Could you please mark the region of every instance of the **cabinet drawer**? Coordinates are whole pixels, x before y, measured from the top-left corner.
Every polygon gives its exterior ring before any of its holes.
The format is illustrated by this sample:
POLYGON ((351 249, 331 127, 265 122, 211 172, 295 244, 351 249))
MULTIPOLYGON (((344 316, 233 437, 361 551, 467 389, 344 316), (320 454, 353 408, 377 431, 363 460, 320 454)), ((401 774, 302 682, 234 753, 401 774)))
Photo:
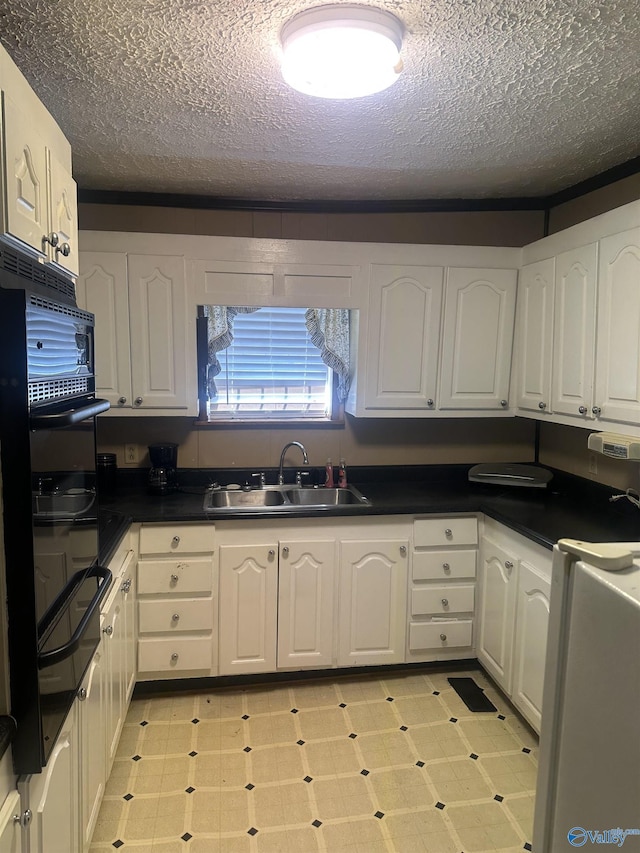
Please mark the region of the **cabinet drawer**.
POLYGON ((213 630, 213 598, 189 599, 178 599, 167 601, 139 601, 139 633, 164 632, 179 632, 213 630))
POLYGON ((477 522, 476 517, 452 518, 435 518, 415 519, 414 524, 414 545, 418 547, 459 545, 476 545, 478 541, 477 522))
POLYGON ((214 526, 206 523, 192 525, 143 525, 140 531, 140 554, 172 554, 206 552, 212 552, 214 548, 214 526))
POLYGON ((447 649, 459 647, 472 646, 472 619, 463 621, 418 623, 410 623, 409 634, 409 650, 414 651, 430 649, 447 649))
POLYGON ((473 611, 474 607, 474 594, 475 588, 471 586, 461 586, 452 585, 448 586, 431 586, 417 589, 413 588, 411 592, 411 612, 413 616, 424 615, 438 615, 453 613, 473 611))
POLYGON ((451 578, 474 578, 476 574, 476 558, 477 552, 473 550, 459 550, 455 551, 414 551, 412 558, 412 574, 413 580, 445 580, 451 578))
POLYGON ((166 593, 194 593, 198 592, 211 593, 212 589, 212 558, 202 558, 200 559, 188 559, 175 561, 165 560, 140 560, 138 566, 138 594, 166 593))
POLYGON ((159 639, 142 639, 138 641, 138 668, 139 672, 200 670, 210 670, 212 666, 212 638, 187 638, 175 636, 175 638, 159 639))

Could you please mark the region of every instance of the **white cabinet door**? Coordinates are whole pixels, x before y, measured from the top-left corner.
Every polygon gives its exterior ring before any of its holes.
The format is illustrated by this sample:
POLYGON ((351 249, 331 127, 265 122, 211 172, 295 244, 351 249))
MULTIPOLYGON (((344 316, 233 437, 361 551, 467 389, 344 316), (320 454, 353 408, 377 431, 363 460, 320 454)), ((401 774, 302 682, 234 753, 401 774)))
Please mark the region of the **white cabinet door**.
POLYGON ((136 615, 137 611, 136 604, 136 591, 135 586, 136 566, 135 553, 132 549, 128 554, 120 576, 120 591, 123 601, 124 648, 123 653, 123 694, 125 706, 123 717, 126 717, 126 712, 136 683, 136 654, 137 634, 136 615))
POLYGON ((368 540, 342 541, 340 551, 339 647, 338 664, 342 666, 354 666, 403 662, 405 657, 406 601, 408 562, 408 542, 404 540, 368 540))
POLYGON ((369 308, 369 327, 365 403, 366 409, 414 409, 427 410, 435 407, 443 278, 443 268, 437 267, 371 265, 369 308))
POLYGON ((516 628, 514 662, 514 673, 512 697, 513 701, 536 731, 540 731, 549 613, 551 581, 543 577, 523 560, 519 567, 517 594, 516 628))
POLYGON ((591 244, 558 255, 556 259, 555 286, 555 312, 553 356, 552 405, 554 413, 570 415, 580 419, 592 419, 595 339, 596 282, 597 274, 597 244, 591 244))
POLYGON ((440 373, 439 407, 443 409, 504 410, 508 405, 517 282, 517 270, 497 269, 448 268, 447 273, 443 334, 442 361, 440 373))
POLYGON ((14 816, 22 813, 21 801, 18 790, 10 792, 0 810, 0 853, 23 853, 23 838, 24 830, 18 821, 14 821, 14 816))
POLYGON ((78 704, 80 751, 79 755, 81 804, 81 842, 83 850, 88 851, 89 846, 101 804, 107 778, 106 745, 104 740, 106 705, 105 694, 105 644, 102 640, 96 651, 82 684, 79 696, 81 700, 78 704))
POLYGON ((128 260, 133 406, 138 409, 175 409, 176 413, 188 407, 188 391, 193 385, 193 379, 187 375, 186 332, 186 292, 184 257, 145 255, 129 255, 128 260))
POLYGON ((280 542, 279 582, 278 587, 278 667, 299 667, 330 666, 333 662, 335 555, 336 551, 335 540, 297 541, 287 539, 280 542))
POLYGON ((478 658, 498 684, 510 695, 511 688, 514 616, 516 595, 517 558, 487 538, 483 538, 482 547, 480 582, 480 626, 478 648, 478 658))
POLYGON ((551 412, 551 374, 552 370, 555 262, 553 257, 524 267, 519 272, 517 303, 516 342, 517 356, 517 406, 521 409, 543 412, 551 412))
POLYGON ((76 283, 76 295, 79 307, 92 312, 96 318, 95 352, 96 362, 96 394, 110 401, 113 409, 132 408, 129 306, 127 271, 127 256, 123 253, 83 252, 80 256, 80 274, 76 283))
POLYGON ((105 639, 106 675, 105 682, 105 694, 106 708, 105 721, 107 768, 110 771, 117 749, 118 742, 126 711, 126 705, 124 697, 124 678, 126 631, 124 620, 123 598, 118 588, 111 596, 101 617, 102 632, 105 639))
POLYGON ((278 590, 278 547, 273 542, 248 546, 221 545, 219 563, 220 581, 219 642, 219 671, 221 675, 276 671, 277 600, 278 590))
POLYGON ((56 744, 42 773, 31 776, 28 785, 28 802, 33 814, 30 830, 29 853, 76 853, 80 850, 79 825, 78 727, 77 722, 78 710, 76 701, 66 719, 57 740, 56 744))
POLYGON ((595 413, 603 420, 637 425, 640 421, 640 228, 636 228, 601 240, 599 246, 599 266, 597 332, 596 387, 594 398, 595 406, 601 411, 595 413))
POLYGON ((48 154, 49 178, 49 229, 58 235, 58 243, 56 247, 49 246, 50 258, 73 275, 77 275, 79 270, 78 231, 77 186, 71 175, 50 150, 48 154))

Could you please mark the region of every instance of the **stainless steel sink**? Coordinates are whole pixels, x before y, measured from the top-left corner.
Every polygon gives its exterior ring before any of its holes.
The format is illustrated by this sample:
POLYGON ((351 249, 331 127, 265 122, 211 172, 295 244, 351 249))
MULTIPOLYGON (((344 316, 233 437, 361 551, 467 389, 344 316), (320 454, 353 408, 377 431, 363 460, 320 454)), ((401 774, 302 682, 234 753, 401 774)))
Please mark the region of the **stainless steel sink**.
POLYGON ((217 512, 227 510, 231 512, 244 511, 272 513, 294 509, 319 510, 344 507, 365 506, 370 504, 369 500, 351 485, 345 488, 317 488, 286 485, 284 486, 270 486, 238 490, 228 490, 217 488, 210 488, 205 495, 203 505, 204 511, 217 512))
POLYGON ((72 489, 65 492, 55 492, 47 494, 32 493, 32 510, 35 516, 60 517, 72 518, 87 512, 92 506, 95 500, 95 492, 83 489, 72 489))

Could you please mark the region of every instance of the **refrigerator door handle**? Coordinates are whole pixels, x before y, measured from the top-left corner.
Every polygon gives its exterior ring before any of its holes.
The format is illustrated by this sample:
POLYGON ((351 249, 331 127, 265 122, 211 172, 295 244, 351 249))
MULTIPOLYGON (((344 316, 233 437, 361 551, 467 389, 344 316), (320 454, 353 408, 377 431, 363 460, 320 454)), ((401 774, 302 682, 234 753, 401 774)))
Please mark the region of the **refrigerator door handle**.
POLYGON ((577 560, 581 560, 601 569, 609 571, 619 571, 631 567, 633 563, 634 555, 624 544, 608 543, 592 543, 570 539, 560 539, 557 544, 561 551, 573 555, 577 560))

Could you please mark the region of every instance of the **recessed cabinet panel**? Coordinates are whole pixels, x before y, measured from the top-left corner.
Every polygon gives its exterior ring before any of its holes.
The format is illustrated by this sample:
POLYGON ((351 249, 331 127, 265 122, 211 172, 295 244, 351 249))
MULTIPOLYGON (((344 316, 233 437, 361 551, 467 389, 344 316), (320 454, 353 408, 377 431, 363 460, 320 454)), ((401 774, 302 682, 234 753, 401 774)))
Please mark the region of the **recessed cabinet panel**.
POLYGON ((550 602, 551 582, 534 571, 524 561, 520 563, 518 580, 515 646, 515 664, 513 684, 513 697, 514 701, 537 731, 540 732, 550 602))
POLYGON ((489 409, 504 410, 508 407, 517 277, 517 270, 496 270, 448 268, 447 275, 440 388, 440 409, 489 409))
POLYGON ((601 409, 600 419, 638 425, 640 421, 640 227, 601 240, 599 248, 598 317, 595 405, 601 409))
POLYGON ((513 628, 516 590, 517 558, 489 539, 484 538, 482 549, 480 632, 478 650, 478 658, 499 685, 510 695, 511 689, 511 675, 513 628))
POLYGON ((428 409, 435 406, 436 386, 442 294, 443 270, 438 267, 402 267, 373 265, 371 269, 370 296, 370 328, 367 365, 366 408, 428 409))
POLYGON ((555 315, 553 361, 553 412, 584 419, 592 419, 595 333, 596 282, 597 272, 597 248, 596 243, 560 254, 556 260, 555 289, 555 315))
POLYGON ((517 330, 519 343, 517 358, 517 404, 519 408, 543 412, 551 412, 551 378, 552 362, 555 272, 555 260, 550 258, 521 268, 519 276, 517 330))

